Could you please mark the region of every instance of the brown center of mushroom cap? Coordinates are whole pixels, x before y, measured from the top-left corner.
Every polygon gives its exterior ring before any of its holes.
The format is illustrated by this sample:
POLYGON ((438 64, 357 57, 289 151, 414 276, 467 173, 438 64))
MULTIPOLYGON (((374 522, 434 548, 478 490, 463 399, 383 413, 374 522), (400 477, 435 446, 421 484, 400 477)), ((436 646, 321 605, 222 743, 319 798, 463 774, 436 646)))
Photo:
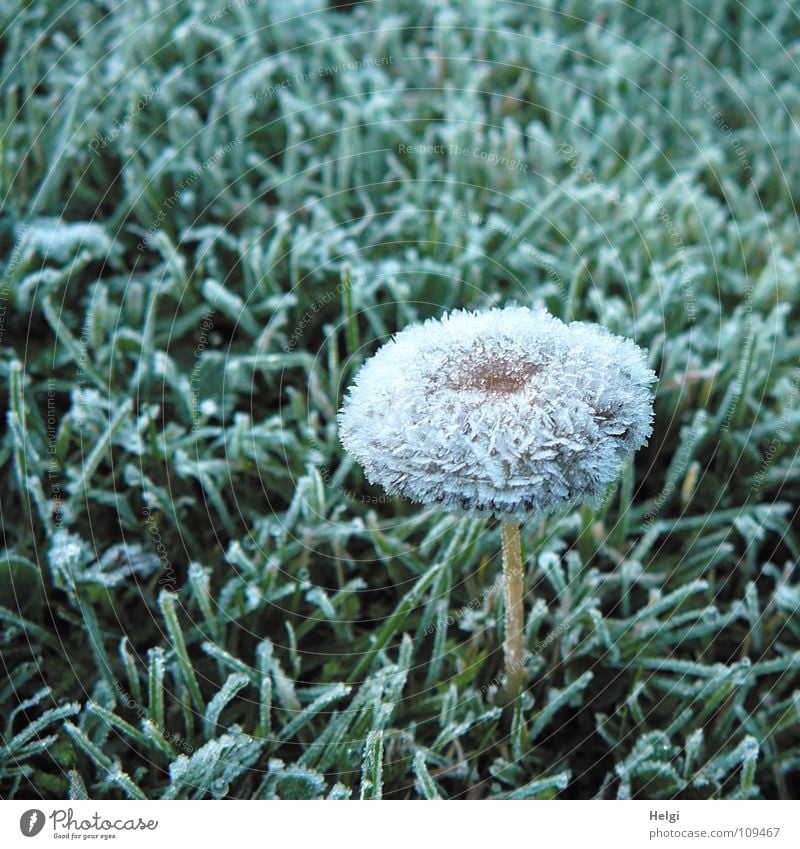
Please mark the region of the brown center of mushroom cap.
POLYGON ((522 392, 528 384, 531 378, 540 371, 540 366, 529 362, 512 362, 495 359, 489 360, 467 360, 449 382, 449 388, 464 391, 478 391, 488 394, 506 396, 522 392))

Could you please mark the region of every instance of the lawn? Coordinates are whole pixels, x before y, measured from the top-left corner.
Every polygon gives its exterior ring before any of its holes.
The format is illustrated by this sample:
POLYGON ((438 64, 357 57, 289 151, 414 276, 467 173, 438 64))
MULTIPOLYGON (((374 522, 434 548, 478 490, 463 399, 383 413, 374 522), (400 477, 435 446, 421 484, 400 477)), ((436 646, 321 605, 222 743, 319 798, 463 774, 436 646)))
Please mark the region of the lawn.
POLYGON ((317 0, 189 0, 178 3, 9 0, 0 9, 0 391, 5 425, 0 443, 0 798, 607 798, 796 798, 800 792, 800 335, 800 227, 800 20, 797 2, 688 2, 379 0, 338 6, 317 0), (656 373, 654 433, 595 508, 581 507, 524 523, 527 689, 514 701, 504 695, 500 524, 495 519, 430 510, 371 485, 339 442, 336 414, 356 371, 394 332, 452 309, 512 305, 543 306, 560 319, 596 322, 644 347, 656 373))

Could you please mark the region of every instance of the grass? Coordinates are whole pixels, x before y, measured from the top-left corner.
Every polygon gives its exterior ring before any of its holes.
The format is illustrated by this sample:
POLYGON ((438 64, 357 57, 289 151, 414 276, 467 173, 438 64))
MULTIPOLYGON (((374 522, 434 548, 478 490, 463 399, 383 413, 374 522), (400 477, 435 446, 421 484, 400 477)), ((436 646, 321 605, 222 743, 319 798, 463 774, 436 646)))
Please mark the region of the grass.
POLYGON ((328 9, 320 2, 56 3, 7 2, 0 13, 0 250, 0 397, 7 425, 0 444, 0 647, 0 795, 4 798, 498 798, 795 798, 800 790, 800 592, 798 531, 800 404, 797 70, 800 22, 791 4, 635 4, 579 0, 550 4, 384 0, 328 9), (493 521, 428 512, 369 487, 338 444, 334 412, 355 369, 396 329, 452 308, 512 302, 544 304, 559 317, 596 321, 648 348, 658 376, 655 434, 597 509, 524 525, 529 689, 513 706, 502 701, 502 595, 499 526, 493 521))

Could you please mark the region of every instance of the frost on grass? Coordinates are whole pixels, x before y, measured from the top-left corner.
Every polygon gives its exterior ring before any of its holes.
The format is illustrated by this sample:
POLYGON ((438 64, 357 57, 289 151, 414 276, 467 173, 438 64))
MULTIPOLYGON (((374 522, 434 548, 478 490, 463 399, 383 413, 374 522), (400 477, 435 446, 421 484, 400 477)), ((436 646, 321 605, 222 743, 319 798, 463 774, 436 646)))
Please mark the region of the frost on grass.
POLYGON ((652 430, 652 385, 657 375, 647 366, 645 352, 632 342, 595 325, 577 322, 566 325, 542 309, 514 306, 480 312, 459 311, 406 328, 385 345, 361 368, 339 414, 341 443, 361 462, 369 481, 418 502, 504 515, 550 512, 567 502, 596 502, 617 473, 622 462, 645 443, 652 430))

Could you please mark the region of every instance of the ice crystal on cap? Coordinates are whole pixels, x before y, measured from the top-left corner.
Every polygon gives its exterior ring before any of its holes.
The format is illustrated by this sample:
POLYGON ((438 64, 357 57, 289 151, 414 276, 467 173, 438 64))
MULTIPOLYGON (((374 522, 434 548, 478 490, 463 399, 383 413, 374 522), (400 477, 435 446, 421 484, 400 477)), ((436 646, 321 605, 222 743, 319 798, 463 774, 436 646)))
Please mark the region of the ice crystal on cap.
POLYGON ((567 325, 543 310, 514 306, 480 312, 458 311, 408 327, 383 346, 360 369, 339 413, 340 437, 345 448, 361 463, 370 482, 419 502, 509 516, 549 512, 567 503, 597 502, 625 459, 643 445, 652 431, 652 384, 657 378, 646 362, 645 352, 628 339, 616 336, 598 325, 576 322, 567 325))

